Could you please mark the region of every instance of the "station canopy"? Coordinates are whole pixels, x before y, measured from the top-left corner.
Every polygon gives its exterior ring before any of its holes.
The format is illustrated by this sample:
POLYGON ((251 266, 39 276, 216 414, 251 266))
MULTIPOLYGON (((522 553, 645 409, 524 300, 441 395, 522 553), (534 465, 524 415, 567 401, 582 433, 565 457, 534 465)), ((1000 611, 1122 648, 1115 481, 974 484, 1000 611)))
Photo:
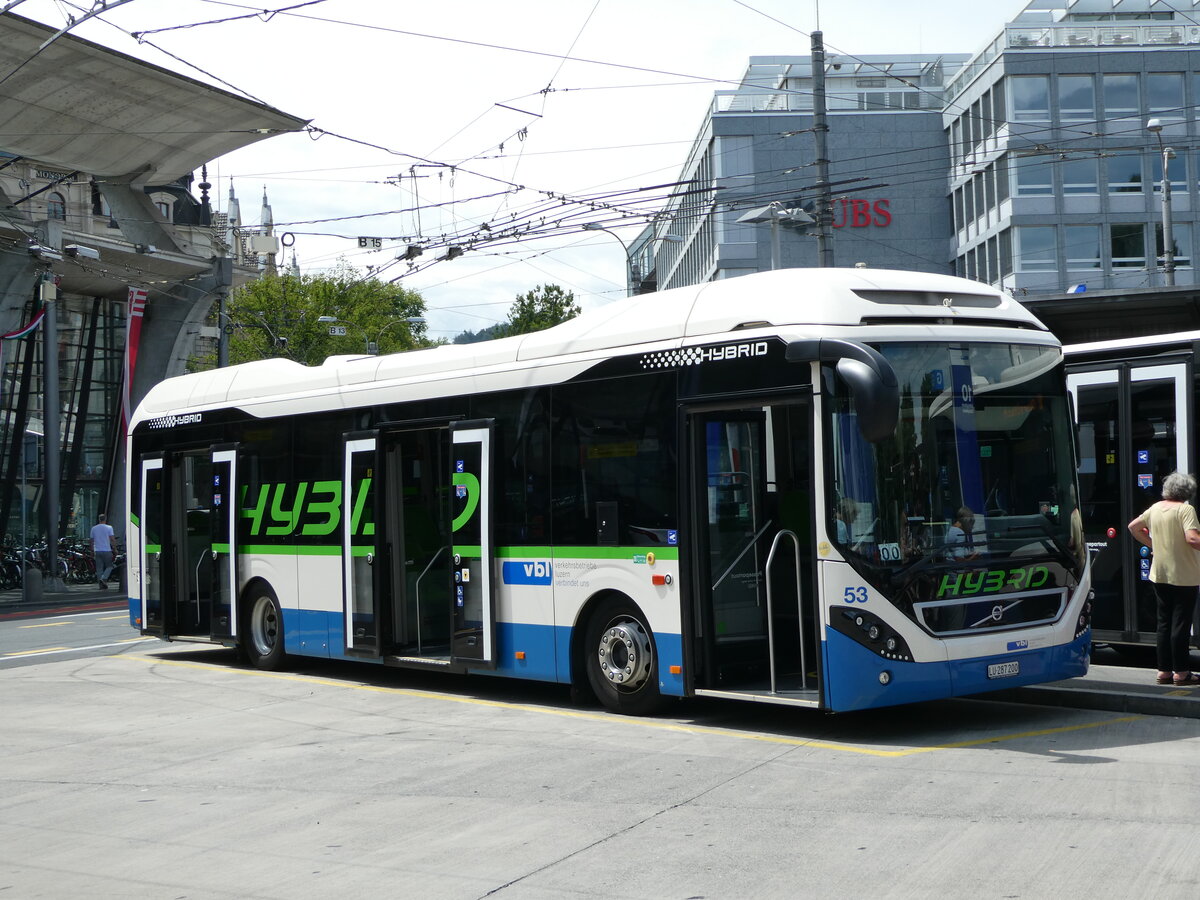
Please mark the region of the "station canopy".
POLYGON ((0 119, 0 151, 54 166, 139 186, 169 184, 215 158, 281 132, 299 131, 307 124, 305 120, 70 35, 61 35, 39 52, 39 47, 56 33, 53 29, 10 13, 0 15, 0 119))

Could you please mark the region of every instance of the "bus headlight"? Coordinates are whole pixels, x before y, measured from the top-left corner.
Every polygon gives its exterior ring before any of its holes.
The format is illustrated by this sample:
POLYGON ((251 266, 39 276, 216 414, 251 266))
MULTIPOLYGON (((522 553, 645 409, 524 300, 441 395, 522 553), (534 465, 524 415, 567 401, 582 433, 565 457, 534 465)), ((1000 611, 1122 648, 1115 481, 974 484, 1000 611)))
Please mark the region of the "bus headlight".
POLYGON ((880 672, 878 677, 880 684, 885 686, 889 684, 892 679, 892 676, 890 672, 886 670, 880 672))

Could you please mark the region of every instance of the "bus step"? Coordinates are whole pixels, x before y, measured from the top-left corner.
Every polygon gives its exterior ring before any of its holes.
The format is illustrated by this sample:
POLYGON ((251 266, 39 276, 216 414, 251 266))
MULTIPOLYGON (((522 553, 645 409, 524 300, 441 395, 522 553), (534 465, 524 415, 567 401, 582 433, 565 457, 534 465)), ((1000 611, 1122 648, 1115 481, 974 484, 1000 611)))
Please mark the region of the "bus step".
POLYGON ((768 690, 695 689, 694 694, 698 696, 733 699, 771 704, 819 708, 821 704, 821 694, 820 690, 794 691, 778 691, 772 693, 768 690))
POLYGON ((411 656, 389 655, 384 658, 384 663, 390 665, 444 667, 449 667, 452 660, 448 657, 419 657, 411 656))

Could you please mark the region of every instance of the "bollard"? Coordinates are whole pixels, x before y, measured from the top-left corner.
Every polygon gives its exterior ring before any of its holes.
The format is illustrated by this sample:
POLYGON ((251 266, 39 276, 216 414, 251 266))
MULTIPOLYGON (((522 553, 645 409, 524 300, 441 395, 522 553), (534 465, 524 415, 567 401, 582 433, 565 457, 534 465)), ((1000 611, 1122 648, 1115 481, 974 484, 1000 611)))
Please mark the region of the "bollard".
POLYGON ((40 603, 43 598, 43 585, 42 572, 36 568, 25 566, 22 585, 22 603, 40 603))

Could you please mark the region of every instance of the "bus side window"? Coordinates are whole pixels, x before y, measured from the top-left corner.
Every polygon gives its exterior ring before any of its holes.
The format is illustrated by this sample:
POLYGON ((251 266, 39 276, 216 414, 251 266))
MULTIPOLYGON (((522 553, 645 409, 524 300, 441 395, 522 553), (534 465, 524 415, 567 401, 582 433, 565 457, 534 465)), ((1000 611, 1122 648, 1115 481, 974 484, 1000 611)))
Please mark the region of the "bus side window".
POLYGON ((671 375, 657 373, 624 378, 555 387, 551 433, 553 466, 552 497, 554 543, 570 545, 627 544, 646 547, 666 542, 667 530, 675 527, 677 454, 675 437, 674 386, 671 375))

